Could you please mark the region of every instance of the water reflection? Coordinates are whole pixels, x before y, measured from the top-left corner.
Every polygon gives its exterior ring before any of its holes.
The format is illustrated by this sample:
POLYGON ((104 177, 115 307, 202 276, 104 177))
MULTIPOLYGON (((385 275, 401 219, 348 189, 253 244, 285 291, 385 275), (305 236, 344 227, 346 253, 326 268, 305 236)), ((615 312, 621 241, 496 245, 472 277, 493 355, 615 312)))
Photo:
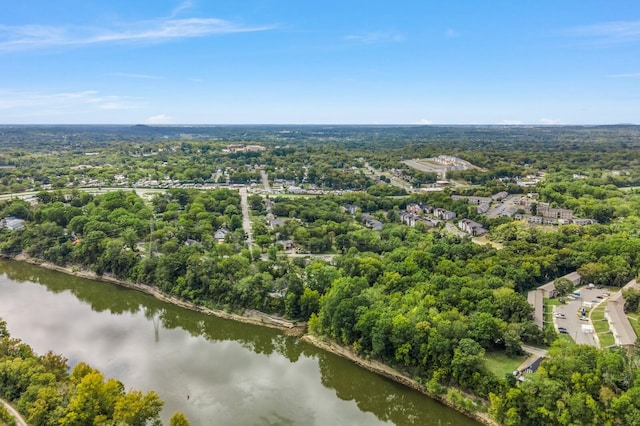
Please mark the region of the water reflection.
POLYGON ((157 390, 165 403, 164 420, 176 409, 185 412, 193 424, 330 425, 338 424, 363 425, 386 423, 403 425, 478 424, 402 386, 359 368, 345 360, 274 330, 212 317, 170 305, 138 292, 45 270, 16 262, 0 260, 0 312, 13 334, 31 344, 39 353, 51 349, 68 357, 71 363, 86 360, 109 376, 117 377, 129 387, 157 390), (15 283, 37 283, 41 285, 19 285, 15 283))

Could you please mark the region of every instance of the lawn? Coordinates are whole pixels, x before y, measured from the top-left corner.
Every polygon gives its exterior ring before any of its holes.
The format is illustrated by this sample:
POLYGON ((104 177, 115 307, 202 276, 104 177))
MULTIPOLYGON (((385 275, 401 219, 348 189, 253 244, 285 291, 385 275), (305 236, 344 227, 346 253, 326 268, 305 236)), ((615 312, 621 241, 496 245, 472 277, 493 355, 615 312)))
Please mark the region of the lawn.
POLYGON ((558 334, 558 340, 564 341, 567 344, 571 346, 576 345, 575 340, 568 334, 558 334))
POLYGON ((561 306, 562 304, 556 299, 544 299, 544 309, 543 320, 545 328, 553 326, 553 306, 561 306))
POLYGON ((640 315, 632 313, 626 314, 629 319, 629 321, 635 332, 637 336, 640 336, 640 315))
POLYGON ((605 310, 606 302, 601 304, 591 312, 590 318, 596 332, 601 333, 609 331, 609 323, 605 319, 604 314, 605 310))
POLYGON ((606 332, 608 333, 598 334, 598 336, 600 343, 600 348, 604 348, 615 345, 615 340, 613 334, 606 332))
POLYGON ((497 351, 493 351, 491 352, 487 352, 485 356, 485 364, 486 368, 498 377, 501 378, 508 374, 510 375, 527 359, 526 355, 510 357, 503 352, 497 351))

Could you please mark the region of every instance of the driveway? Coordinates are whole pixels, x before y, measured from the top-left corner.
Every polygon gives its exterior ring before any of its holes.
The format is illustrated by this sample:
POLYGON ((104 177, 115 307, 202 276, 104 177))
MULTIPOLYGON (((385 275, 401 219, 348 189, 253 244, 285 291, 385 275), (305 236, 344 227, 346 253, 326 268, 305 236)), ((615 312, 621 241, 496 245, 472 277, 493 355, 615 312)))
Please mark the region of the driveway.
POLYGON ((554 326, 557 332, 558 327, 564 327, 577 344, 584 344, 598 347, 594 333, 586 333, 582 331, 582 325, 592 325, 588 315, 585 316, 586 320, 581 320, 582 316, 581 312, 584 301, 591 302, 600 292, 600 290, 588 289, 586 286, 576 290, 582 295, 574 300, 565 299, 567 303, 559 306, 554 306, 553 313, 564 313, 566 317, 565 319, 553 317, 554 326))

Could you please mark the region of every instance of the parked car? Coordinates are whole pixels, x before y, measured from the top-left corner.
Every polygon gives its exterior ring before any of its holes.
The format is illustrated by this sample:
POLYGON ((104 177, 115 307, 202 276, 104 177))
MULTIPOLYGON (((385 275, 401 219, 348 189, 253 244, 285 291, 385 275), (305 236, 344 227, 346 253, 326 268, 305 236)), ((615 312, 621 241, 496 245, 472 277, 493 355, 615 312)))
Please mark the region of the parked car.
POLYGON ((569 334, 567 329, 562 327, 561 327, 559 328, 558 329, 559 333, 564 334, 569 334))
POLYGON ((566 315, 563 313, 558 312, 553 315, 557 318, 562 318, 562 319, 566 318, 566 315))

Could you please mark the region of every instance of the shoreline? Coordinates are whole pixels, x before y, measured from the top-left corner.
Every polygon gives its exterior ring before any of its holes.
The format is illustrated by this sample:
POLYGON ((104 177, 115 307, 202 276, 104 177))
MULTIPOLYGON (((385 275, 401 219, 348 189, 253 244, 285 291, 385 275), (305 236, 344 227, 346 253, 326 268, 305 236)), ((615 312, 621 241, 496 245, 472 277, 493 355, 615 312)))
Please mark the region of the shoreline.
POLYGON ((95 272, 84 269, 77 270, 69 266, 64 267, 48 262, 37 260, 24 253, 14 256, 0 256, 7 259, 27 263, 32 265, 78 277, 112 284, 138 291, 154 297, 159 300, 187 309, 209 315, 244 323, 272 328, 283 331, 285 335, 297 337, 305 342, 325 351, 344 358, 369 371, 394 381, 415 390, 432 399, 439 402, 484 425, 495 426, 500 425, 485 413, 479 412, 471 412, 458 407, 444 395, 433 394, 422 385, 399 371, 377 360, 368 360, 361 357, 349 348, 307 333, 306 323, 296 323, 258 311, 246 308, 243 315, 236 314, 214 309, 203 307, 168 294, 151 285, 134 283, 106 275, 99 276, 95 272))
POLYGON ((499 424, 492 419, 485 413, 464 410, 454 405, 453 402, 447 399, 446 395, 440 395, 431 393, 421 384, 397 370, 377 360, 368 360, 363 358, 358 355, 351 349, 347 347, 311 334, 306 334, 300 339, 316 347, 344 358, 369 371, 394 381, 419 392, 433 400, 439 402, 480 423, 489 426, 499 426, 499 424))
POLYGON ((252 309, 245 309, 242 315, 204 307, 169 294, 151 285, 135 283, 123 280, 107 275, 99 275, 92 271, 81 269, 76 270, 71 266, 61 266, 48 262, 35 259, 26 254, 22 253, 15 256, 1 256, 8 259, 26 263, 36 266, 78 277, 112 284, 142 292, 167 303, 201 313, 235 321, 277 329, 283 331, 288 335, 301 336, 305 333, 307 323, 296 323, 252 309))

